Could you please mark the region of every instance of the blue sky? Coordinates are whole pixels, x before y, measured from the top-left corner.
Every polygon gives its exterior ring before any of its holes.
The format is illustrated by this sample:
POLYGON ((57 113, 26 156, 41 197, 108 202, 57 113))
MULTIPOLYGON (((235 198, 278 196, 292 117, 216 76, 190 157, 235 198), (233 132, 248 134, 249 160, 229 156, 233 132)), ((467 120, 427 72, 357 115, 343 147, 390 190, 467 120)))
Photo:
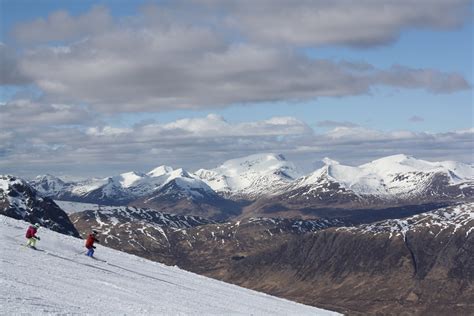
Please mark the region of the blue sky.
POLYGON ((386 153, 391 154, 401 150, 425 159, 448 159, 472 162, 472 135, 464 133, 473 128, 473 38, 472 3, 468 1, 408 2, 404 5, 386 1, 353 3, 342 0, 323 5, 316 1, 282 1, 277 4, 263 0, 254 2, 230 1, 224 4, 197 0, 193 3, 178 1, 17 1, 1 0, 2 26, 1 36, 4 71, 0 94, 6 125, 21 126, 0 129, 2 168, 12 173, 22 168, 18 164, 31 164, 28 174, 52 170, 66 174, 78 158, 93 161, 95 169, 117 172, 133 166, 130 162, 130 152, 118 152, 112 167, 104 168, 101 162, 109 151, 108 146, 139 144, 128 150, 153 156, 136 162, 138 170, 160 163, 180 165, 191 168, 210 163, 208 156, 201 153, 194 161, 187 159, 200 149, 178 145, 186 134, 202 145, 216 161, 261 151, 280 151, 309 166, 326 154, 355 165, 386 153), (179 141, 165 143, 144 135, 153 128, 179 134, 179 141), (236 135, 218 132, 211 138, 205 124, 221 124, 209 118, 210 114, 218 116, 236 135), (443 145, 447 135, 464 135, 456 151, 443 145), (223 154, 221 140, 237 139, 244 145, 223 154), (371 144, 353 157, 348 157, 349 147, 358 143, 371 144), (238 128, 247 124, 259 128, 244 137, 238 128), (48 161, 49 150, 57 151, 63 149, 56 163, 48 161), (380 149, 375 143, 381 139, 394 142, 392 147, 380 149), (400 132, 414 138, 400 146, 400 132), (326 139, 327 151, 312 138, 326 139), (286 123, 273 124, 274 117, 286 117, 286 123), (105 146, 102 153, 97 148, 97 138, 105 146), (71 130, 77 130, 75 140, 68 136, 71 130), (36 158, 26 156, 27 146, 36 158), (269 140, 268 128, 276 131, 269 140), (340 133, 347 137, 341 145, 340 133), (374 150, 373 154, 363 156, 367 150, 374 150), (439 136, 439 149, 433 149, 439 136), (368 135, 362 142, 357 135, 368 135))

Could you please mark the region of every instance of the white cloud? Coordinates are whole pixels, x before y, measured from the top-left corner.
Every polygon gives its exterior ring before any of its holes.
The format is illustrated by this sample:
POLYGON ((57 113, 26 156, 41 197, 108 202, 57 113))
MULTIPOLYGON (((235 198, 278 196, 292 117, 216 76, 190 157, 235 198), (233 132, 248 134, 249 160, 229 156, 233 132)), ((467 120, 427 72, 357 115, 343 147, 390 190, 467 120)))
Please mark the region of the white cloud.
POLYGON ((4 44, 0 42, 0 85, 16 85, 27 84, 32 81, 20 70, 18 63, 18 59, 13 50, 4 44))
POLYGON ((72 16, 66 11, 58 11, 54 12, 46 19, 41 18, 36 20, 18 25, 13 32, 15 37, 20 41, 25 43, 57 41, 75 39, 87 35, 103 31, 111 24, 112 20, 108 9, 102 6, 94 6, 90 11, 82 15, 76 17, 72 16))
POLYGON ((86 130, 86 134, 93 137, 98 136, 114 136, 131 133, 133 130, 129 128, 118 128, 109 126, 106 126, 102 127, 91 127, 86 130))
MULTIPOLYGON (((228 23, 233 27, 238 28, 246 35, 258 42, 285 43, 304 46, 325 45, 345 45, 363 47, 374 46, 388 43, 397 39, 401 32, 410 28, 451 29, 461 25, 469 19, 470 1, 466 0, 404 0, 400 1, 386 0, 364 0, 360 1, 342 0, 323 1, 313 0, 294 1, 290 0, 264 0, 248 1, 237 0, 226 2, 228 17, 228 23)), ((221 2, 213 2, 215 6, 223 6, 221 2)))
MULTIPOLYGON (((202 21, 185 22, 175 11, 148 10, 144 16, 112 22, 106 8, 96 7, 79 17, 73 17, 63 12, 53 14, 45 21, 37 21, 18 26, 15 34, 21 39, 63 40, 61 45, 42 45, 30 47, 23 55, 19 64, 22 75, 32 79, 45 94, 45 99, 53 103, 87 103, 96 111, 109 113, 122 112, 212 108, 252 102, 310 100, 322 96, 337 97, 367 94, 377 85, 409 89, 423 89, 436 93, 450 93, 471 88, 470 84, 461 75, 432 69, 415 69, 397 65, 387 69, 378 69, 369 64, 346 61, 337 62, 323 59, 313 60, 299 54, 295 46, 270 45, 264 41, 233 41, 227 33, 202 21)), ((432 26, 442 7, 447 16, 440 16, 440 25, 451 26, 457 23, 453 16, 464 3, 456 2, 451 6, 443 1, 436 1, 428 14, 424 5, 413 5, 410 10, 400 9, 406 14, 413 14, 413 21, 419 17, 420 26, 432 26)), ((340 1, 335 5, 319 2, 302 2, 293 8, 285 1, 273 3, 275 14, 288 12, 290 17, 279 22, 297 24, 291 17, 294 12, 308 12, 325 16, 327 10, 344 16, 351 13, 340 1)), ((377 2, 372 5, 365 1, 359 8, 367 13, 381 9, 391 11, 394 5, 389 2, 382 6, 377 2)), ((366 17, 377 31, 384 28, 377 25, 379 17, 366 17)), ((256 4, 265 19, 264 9, 271 3, 263 1, 256 4)), ((352 28, 344 28, 344 34, 352 34, 352 28)), ((352 24, 343 20, 341 26, 352 24)), ((217 18, 217 26, 222 26, 221 21, 217 18)), ((331 34, 323 29, 320 33, 331 34)), ((258 29, 272 29, 266 26, 258 29)), ((243 13, 237 9, 236 14, 243 13)), ((337 19, 330 23, 338 23, 337 19)))
POLYGON ((332 129, 318 135, 303 122, 291 117, 276 117, 261 121, 231 122, 213 113, 205 117, 183 119, 163 124, 145 121, 132 127, 119 127, 102 123, 103 114, 127 112, 214 108, 258 102, 311 100, 322 96, 339 97, 369 94, 379 85, 405 89, 423 89, 431 93, 450 93, 472 88, 460 74, 431 69, 406 67, 398 64, 383 70, 365 62, 311 59, 299 53, 300 47, 336 45, 369 47, 392 42, 406 29, 423 28, 447 30, 460 26, 470 18, 465 15, 470 2, 461 0, 421 0, 303 1, 276 0, 234 1, 194 0, 192 5, 187 1, 168 2, 163 6, 147 6, 139 16, 114 19, 105 7, 94 7, 88 12, 75 17, 64 11, 53 13, 47 18, 21 24, 12 32, 19 45, 16 53, 0 43, 2 74, 0 84, 13 85, 35 84, 42 92, 40 101, 16 100, 0 104, 0 169, 18 172, 106 173, 135 169, 144 170, 162 163, 191 168, 214 166, 229 158, 260 152, 281 152, 304 164, 327 156, 343 162, 358 163, 389 154, 403 152, 423 158, 472 161, 473 129, 445 133, 419 133, 403 130, 382 132, 347 122, 321 121, 318 126, 332 129))
POLYGON ((343 122, 328 120, 323 120, 325 121, 321 121, 317 122, 317 126, 320 127, 326 128, 343 127, 357 127, 358 125, 354 123, 350 122, 343 122))
POLYGON ((31 176, 41 172, 46 172, 77 175, 109 175, 130 170, 145 171, 163 163, 178 167, 183 167, 193 170, 203 167, 213 167, 228 159, 261 152, 281 152, 308 170, 313 167, 312 163, 325 157, 330 157, 345 163, 358 164, 375 158, 392 154, 404 153, 431 160, 444 160, 448 159, 469 162, 473 162, 472 149, 474 142, 474 131, 470 129, 445 133, 417 133, 404 130, 383 132, 362 127, 337 127, 325 133, 316 133, 303 122, 291 117, 277 117, 259 121, 232 123, 219 116, 212 114, 206 117, 184 119, 164 124, 152 123, 138 124, 132 128, 122 128, 110 126, 92 126, 87 129, 80 127, 67 127, 28 126, 24 128, 0 131, 0 154, 4 157, 0 162, 0 169, 15 174, 26 173, 31 176), (220 126, 214 129, 214 123, 220 126))
POLYGON ((35 102, 28 99, 18 99, 1 105, 0 106, 0 124, 1 128, 14 128, 18 129, 35 127, 40 126, 63 125, 72 124, 83 124, 85 121, 93 119, 91 114, 86 108, 74 105, 60 104, 47 104, 39 102, 35 102))
MULTIPOLYGON (((91 105, 96 111, 107 112, 158 111, 162 110, 219 107, 237 103, 272 101, 306 100, 324 96, 349 96, 369 93, 374 85, 383 85, 413 89, 422 89, 442 93, 448 93, 470 88, 468 82, 460 75, 431 70, 421 70, 397 67, 383 70, 373 68, 369 71, 352 63, 337 63, 327 60, 310 60, 300 55, 290 54, 271 48, 263 48, 245 44, 216 49, 215 45, 196 49, 183 39, 184 46, 164 49, 150 41, 143 41, 130 34, 131 38, 126 42, 136 50, 121 49, 112 43, 88 41, 72 46, 70 53, 58 53, 53 50, 44 49, 30 52, 21 64, 24 73, 33 78, 50 99, 68 103, 85 102, 91 105)), ((209 34, 197 32, 205 37, 200 44, 207 41, 209 34)))

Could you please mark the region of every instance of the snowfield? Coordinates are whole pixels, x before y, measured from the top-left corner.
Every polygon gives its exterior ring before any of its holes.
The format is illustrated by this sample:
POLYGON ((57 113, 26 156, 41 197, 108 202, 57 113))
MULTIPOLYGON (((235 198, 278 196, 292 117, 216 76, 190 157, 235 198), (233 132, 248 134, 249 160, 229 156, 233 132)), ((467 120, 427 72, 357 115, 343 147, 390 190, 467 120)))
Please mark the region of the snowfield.
POLYGON ((25 242, 24 236, 28 223, 0 215, 0 241, 2 245, 0 256, 0 306, 1 314, 9 315, 26 313, 41 314, 53 313, 68 314, 94 314, 98 315, 111 314, 141 315, 146 314, 165 315, 338 315, 337 313, 323 310, 281 299, 198 275, 97 245, 96 257, 107 261, 103 262, 89 258, 84 255, 83 240, 60 234, 43 228, 39 228, 38 235, 41 239, 36 246, 43 251, 36 251, 22 246, 25 242))
POLYGON ((90 210, 107 209, 110 207, 108 206, 99 206, 98 204, 86 203, 78 202, 66 201, 58 200, 54 200, 55 203, 63 210, 68 214, 69 214, 90 210))

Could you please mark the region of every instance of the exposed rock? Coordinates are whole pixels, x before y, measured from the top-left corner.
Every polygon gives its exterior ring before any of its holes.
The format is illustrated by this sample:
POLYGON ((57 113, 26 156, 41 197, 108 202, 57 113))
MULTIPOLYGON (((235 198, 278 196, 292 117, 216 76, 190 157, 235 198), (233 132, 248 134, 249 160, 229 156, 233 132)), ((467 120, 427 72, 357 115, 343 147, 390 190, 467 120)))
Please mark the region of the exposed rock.
POLYGON ((55 203, 52 199, 42 197, 25 181, 19 178, 7 175, 0 175, 0 214, 2 214, 17 219, 22 219, 32 223, 39 223, 40 225, 61 233, 78 237, 79 234, 69 219, 66 213, 59 207, 55 203))

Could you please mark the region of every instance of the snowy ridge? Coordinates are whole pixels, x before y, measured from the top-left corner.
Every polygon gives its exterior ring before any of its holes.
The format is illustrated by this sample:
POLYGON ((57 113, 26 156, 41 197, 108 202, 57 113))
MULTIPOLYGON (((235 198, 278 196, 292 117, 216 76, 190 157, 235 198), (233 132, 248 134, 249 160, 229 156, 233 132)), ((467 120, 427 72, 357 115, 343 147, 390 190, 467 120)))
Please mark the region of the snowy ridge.
MULTIPOLYGON (((28 191, 29 188, 31 193, 32 191, 28 183, 24 180, 19 178, 7 175, 0 175, 0 200, 6 201, 11 207, 15 209, 18 214, 22 217, 26 215, 29 207, 28 202, 35 198, 32 194, 28 194, 28 191), (22 190, 18 188, 23 188, 27 189, 27 191, 22 190)), ((41 202, 42 198, 37 197, 41 202)))
POLYGON ((307 306, 253 291, 181 270, 97 245, 96 255, 105 262, 94 260, 84 256, 83 240, 63 235, 41 228, 38 233, 42 238, 37 246, 44 251, 36 251, 20 246, 24 241, 23 235, 29 223, 0 216, 0 241, 2 245, 2 251, 0 275, 1 282, 0 293, 2 300, 2 312, 8 315, 21 313, 34 314, 87 314, 106 315, 120 313, 130 315, 157 314, 164 315, 182 315, 223 314, 248 315, 252 314, 267 315, 336 315, 336 313, 307 306))
POLYGON ((457 185, 461 188, 474 188, 474 166, 452 161, 440 162, 430 162, 403 155, 395 155, 376 160, 357 167, 342 165, 338 162, 325 157, 323 161, 326 165, 312 173, 296 181, 290 186, 282 189, 289 190, 305 187, 309 187, 308 192, 323 190, 331 184, 337 184, 341 189, 349 191, 359 196, 376 196, 386 198, 409 198, 422 194, 439 176, 448 179, 448 185, 457 185))
POLYGON ((27 220, 33 223, 39 223, 43 226, 48 227, 56 231, 78 237, 78 233, 68 218, 66 213, 55 204, 53 200, 40 196, 37 191, 24 180, 13 176, 5 175, 0 175, 0 214, 14 218, 27 220))
POLYGON ((363 200, 367 197, 391 202, 406 201, 420 198, 431 199, 460 199, 471 198, 474 194, 474 166, 454 161, 432 162, 421 160, 402 154, 385 157, 359 166, 347 166, 325 157, 323 167, 305 176, 301 176, 294 164, 288 161, 282 155, 270 154, 251 155, 246 157, 226 161, 219 167, 212 169, 200 169, 193 174, 180 168, 175 170, 168 166, 160 166, 145 174, 130 172, 102 179, 92 179, 76 183, 66 183, 52 176, 42 176, 31 182, 44 196, 51 196, 55 199, 118 205, 125 205, 137 199, 168 196, 191 199, 203 199, 215 197, 217 193, 227 198, 255 200, 262 197, 288 193, 290 199, 332 199, 336 200, 339 195, 345 195, 346 200, 363 200))
POLYGON ((46 174, 48 175, 41 175, 36 177, 31 183, 40 194, 45 195, 55 195, 60 193, 64 190, 67 185, 64 181, 52 175, 46 174))
POLYGON ((65 183, 55 177, 53 181, 51 176, 45 177, 38 177, 31 183, 35 188, 39 188, 40 192, 45 196, 51 196, 57 199, 69 200, 76 198, 82 198, 86 201, 126 204, 131 201, 151 194, 163 188, 169 183, 174 182, 183 195, 187 195, 191 198, 200 198, 203 196, 202 192, 206 192, 209 194, 215 194, 213 190, 201 180, 181 168, 174 170, 170 167, 166 166, 161 166, 145 174, 133 172, 127 172, 116 176, 98 179, 91 179, 75 183, 65 183))
POLYGON ((406 237, 407 231, 415 232, 421 230, 428 230, 430 234, 436 236, 445 231, 449 231, 452 235, 461 229, 465 230, 466 237, 470 234, 474 232, 474 203, 467 203, 454 206, 448 207, 402 219, 398 219, 388 220, 372 224, 361 225, 356 227, 350 227, 338 228, 338 230, 342 230, 359 233, 375 235, 384 234, 389 234, 389 238, 399 236, 406 237))
POLYGON ((270 192, 289 183, 300 176, 300 174, 293 163, 289 162, 281 155, 273 154, 258 154, 226 161, 220 166, 212 170, 200 169, 195 174, 217 192, 229 195, 248 197, 256 197, 270 192))

